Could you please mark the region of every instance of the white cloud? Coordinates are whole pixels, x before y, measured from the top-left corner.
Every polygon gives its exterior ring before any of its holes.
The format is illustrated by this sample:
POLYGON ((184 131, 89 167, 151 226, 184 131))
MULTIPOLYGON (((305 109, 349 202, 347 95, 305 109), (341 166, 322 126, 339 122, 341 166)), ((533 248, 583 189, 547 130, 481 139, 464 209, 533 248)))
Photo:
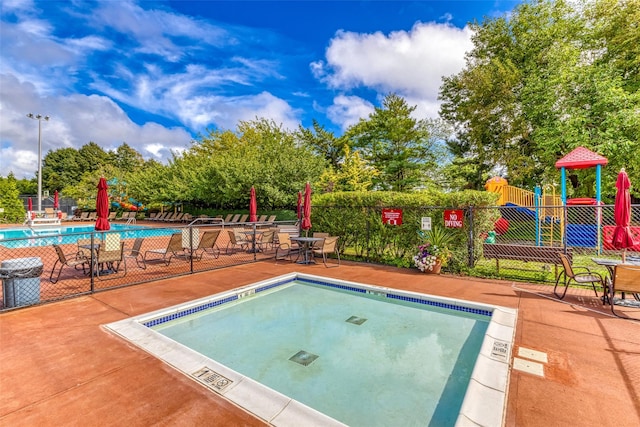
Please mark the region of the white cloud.
MULTIPOLYGON (((442 77, 457 73, 464 67, 464 53, 472 48, 471 38, 472 32, 469 27, 461 29, 448 24, 428 23, 418 23, 409 31, 397 31, 386 35, 379 32, 368 34, 339 31, 331 41, 326 51, 326 62, 320 61, 311 64, 312 73, 331 87, 347 92, 352 89, 362 87, 377 90, 381 96, 394 91, 405 98, 412 105, 418 105, 417 111, 436 118, 439 104, 437 98, 442 77)), ((344 105, 335 105, 330 110, 340 111, 344 105)), ((339 119, 339 115, 334 114, 334 118, 339 119)))
POLYGON ((41 96, 33 84, 21 82, 13 75, 0 75, 0 129, 2 129, 0 144, 0 174, 5 175, 12 171, 18 178, 33 177, 37 168, 38 123, 26 117, 27 113, 50 115, 51 120, 42 122, 42 152, 43 158, 48 151, 67 147, 78 148, 92 141, 106 150, 113 150, 124 142, 138 151, 146 158, 152 157, 165 162, 171 155, 171 151, 181 151, 189 145, 192 137, 184 128, 167 128, 159 124, 150 122, 140 125, 133 122, 117 104, 105 96, 76 94, 67 96, 41 96))
POLYGON ((333 122, 340 125, 344 131, 350 126, 356 124, 360 118, 365 118, 374 112, 374 105, 362 98, 355 96, 349 96, 341 95, 334 98, 333 104, 327 110, 327 117, 333 122))

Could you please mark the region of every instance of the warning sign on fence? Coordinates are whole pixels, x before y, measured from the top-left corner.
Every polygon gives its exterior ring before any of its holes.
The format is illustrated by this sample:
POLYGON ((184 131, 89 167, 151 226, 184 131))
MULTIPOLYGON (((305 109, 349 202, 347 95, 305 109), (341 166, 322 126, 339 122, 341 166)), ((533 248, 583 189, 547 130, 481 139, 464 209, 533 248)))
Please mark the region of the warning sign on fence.
POLYGON ((402 213, 403 213, 401 209, 388 209, 384 208, 386 209, 382 209, 382 223, 390 225, 402 225, 402 213))
POLYGON ((463 228, 463 222, 464 214, 462 210, 444 210, 444 221, 445 227, 450 228, 463 228))

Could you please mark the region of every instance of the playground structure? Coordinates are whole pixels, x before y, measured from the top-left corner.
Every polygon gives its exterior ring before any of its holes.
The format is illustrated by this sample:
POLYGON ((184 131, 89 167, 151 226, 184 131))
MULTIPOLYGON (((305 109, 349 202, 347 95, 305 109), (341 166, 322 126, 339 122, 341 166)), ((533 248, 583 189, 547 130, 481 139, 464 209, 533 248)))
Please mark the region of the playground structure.
MULTIPOLYGON (((561 195, 557 196, 554 185, 537 186, 533 192, 509 185, 506 179, 499 177, 495 177, 488 180, 485 185, 486 190, 500 195, 498 204, 502 206, 511 206, 519 213, 521 218, 529 218, 535 222, 535 240, 536 246, 561 246, 561 245, 596 248, 599 252, 603 247, 603 233, 601 201, 601 168, 609 162, 606 158, 583 147, 578 147, 556 162, 555 167, 561 171, 561 195), (596 167, 596 198, 587 198, 567 199, 566 180, 566 169, 581 169, 596 167), (592 205, 595 213, 592 220, 581 223, 572 223, 567 216, 567 206, 583 206, 592 205)), ((508 221, 505 228, 504 221, 501 225, 496 224, 496 232, 508 230, 508 221)), ((609 227, 604 227, 605 235, 610 232, 609 227)), ((605 243, 605 249, 609 249, 605 243)))

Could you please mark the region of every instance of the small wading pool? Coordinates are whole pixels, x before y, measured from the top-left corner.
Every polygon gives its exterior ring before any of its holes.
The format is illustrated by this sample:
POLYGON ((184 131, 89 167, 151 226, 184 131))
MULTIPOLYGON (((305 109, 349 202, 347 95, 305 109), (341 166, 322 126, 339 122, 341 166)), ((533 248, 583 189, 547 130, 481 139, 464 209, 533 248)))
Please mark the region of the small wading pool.
MULTIPOLYGON (((32 229, 27 227, 11 229, 0 229, 0 245, 10 248, 15 248, 45 246, 49 246, 53 244, 72 244, 76 243, 78 239, 90 238, 92 233, 102 234, 104 232, 96 232, 94 226, 65 226, 67 227, 32 229)), ((131 225, 117 224, 111 223, 111 229, 105 233, 119 232, 121 239, 125 239, 141 237, 152 237, 168 235, 180 231, 173 229, 148 227, 131 225)))
POLYGON ((170 308, 105 325, 109 329, 173 366, 188 376, 273 425, 332 425, 371 426, 410 425, 466 425, 474 422, 481 425, 500 426, 503 421, 516 310, 297 273, 293 273, 170 308))

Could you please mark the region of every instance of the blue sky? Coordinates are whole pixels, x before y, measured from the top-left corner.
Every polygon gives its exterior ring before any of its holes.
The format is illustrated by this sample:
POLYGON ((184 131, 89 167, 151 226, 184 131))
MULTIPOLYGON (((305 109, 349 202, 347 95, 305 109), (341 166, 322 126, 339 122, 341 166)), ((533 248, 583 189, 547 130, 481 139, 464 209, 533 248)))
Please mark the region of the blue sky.
POLYGON ((26 117, 27 112, 52 116, 48 122, 42 122, 42 151, 81 146, 92 140, 108 151, 126 142, 146 157, 166 161, 174 153, 188 148, 193 138, 209 129, 235 129, 239 121, 265 117, 287 128, 309 127, 314 119, 338 135, 361 118, 366 118, 387 94, 394 91, 416 107, 416 118, 437 117, 438 105, 437 96, 442 76, 458 73, 464 65, 464 54, 471 46, 468 22, 506 14, 519 2, 509 1, 148 1, 119 0, 101 1, 53 1, 1 0, 0 9, 0 175, 5 176, 11 171, 19 178, 32 178, 37 170, 38 123, 26 117))

